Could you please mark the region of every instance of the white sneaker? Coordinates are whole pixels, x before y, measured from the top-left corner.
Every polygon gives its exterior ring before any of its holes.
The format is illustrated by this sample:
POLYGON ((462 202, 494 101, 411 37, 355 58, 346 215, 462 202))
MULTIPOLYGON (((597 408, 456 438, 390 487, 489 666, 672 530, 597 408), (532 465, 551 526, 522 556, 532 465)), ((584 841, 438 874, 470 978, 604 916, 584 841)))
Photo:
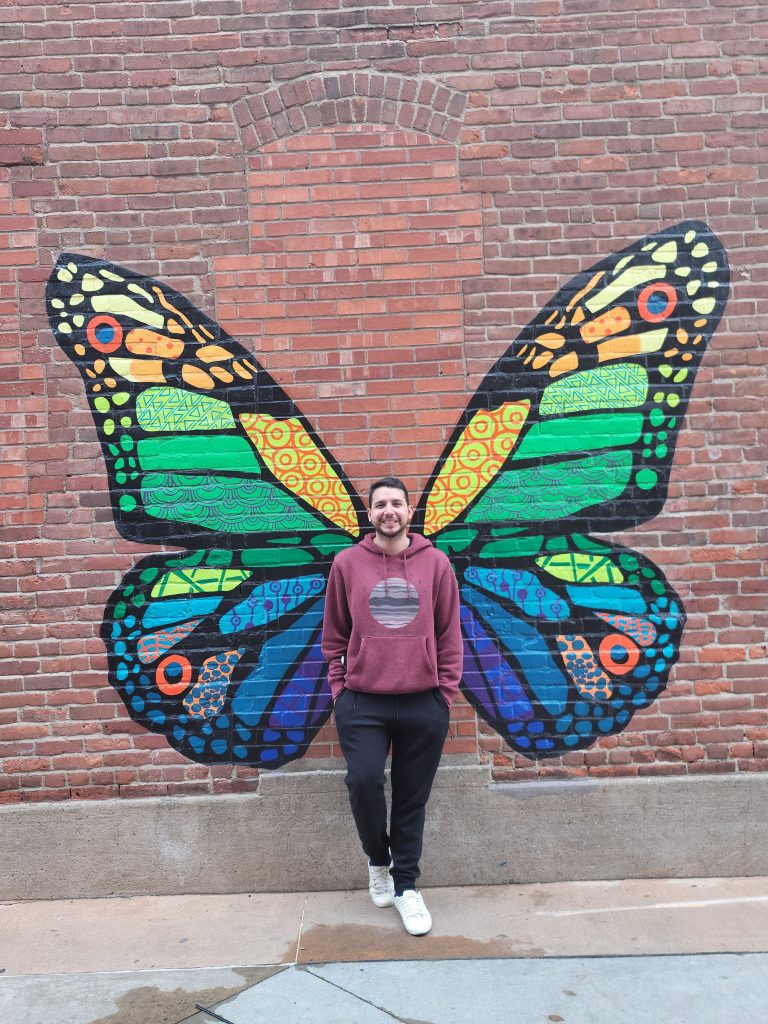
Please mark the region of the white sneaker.
POLYGON ((409 934, 417 936, 426 934, 432 929, 432 920, 420 893, 412 888, 403 892, 402 896, 394 896, 394 904, 399 912, 405 928, 409 934))
POLYGON ((392 906, 394 902, 394 881, 390 872, 389 866, 374 866, 369 863, 368 867, 369 875, 369 891, 372 901, 376 907, 383 908, 392 906))

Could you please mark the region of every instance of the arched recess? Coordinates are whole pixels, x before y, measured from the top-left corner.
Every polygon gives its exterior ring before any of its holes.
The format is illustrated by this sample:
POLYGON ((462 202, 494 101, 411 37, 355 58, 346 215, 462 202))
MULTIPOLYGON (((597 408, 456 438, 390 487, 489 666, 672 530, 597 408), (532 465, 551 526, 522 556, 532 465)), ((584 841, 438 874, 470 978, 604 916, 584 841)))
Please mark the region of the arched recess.
POLYGON ((362 494, 371 473, 397 471, 416 492, 423 486, 465 401, 462 282, 481 273, 481 211, 479 194, 461 191, 456 145, 465 98, 438 84, 364 72, 305 79, 244 100, 234 107, 247 155, 249 182, 249 255, 215 258, 217 306, 220 322, 247 344, 306 414, 362 494))
POLYGON ((356 71, 330 75, 319 75, 284 84, 262 93, 244 98, 234 104, 233 111, 245 152, 254 152, 281 138, 334 125, 355 124, 382 124, 423 131, 437 139, 453 143, 458 137, 467 96, 427 78, 418 80, 368 71, 356 71))

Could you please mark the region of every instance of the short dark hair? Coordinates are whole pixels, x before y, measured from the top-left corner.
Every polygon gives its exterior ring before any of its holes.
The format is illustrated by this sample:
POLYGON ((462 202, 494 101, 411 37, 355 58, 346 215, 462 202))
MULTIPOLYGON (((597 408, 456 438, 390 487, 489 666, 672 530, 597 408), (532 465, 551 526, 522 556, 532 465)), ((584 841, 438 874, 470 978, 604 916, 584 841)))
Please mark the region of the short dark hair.
POLYGON ((387 487, 401 490, 405 494, 406 503, 410 504, 409 499, 408 490, 404 484, 400 479, 393 476, 387 476, 374 481, 369 488, 368 504, 371 508, 373 494, 377 488, 387 487))

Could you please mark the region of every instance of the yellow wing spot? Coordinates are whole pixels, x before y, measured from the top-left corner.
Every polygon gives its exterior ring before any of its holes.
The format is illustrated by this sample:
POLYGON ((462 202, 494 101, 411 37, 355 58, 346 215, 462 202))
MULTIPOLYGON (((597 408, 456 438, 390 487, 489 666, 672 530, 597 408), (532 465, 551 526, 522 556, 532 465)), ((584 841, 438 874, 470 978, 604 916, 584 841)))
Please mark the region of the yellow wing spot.
POLYGON ((136 282, 129 282, 127 285, 127 289, 135 293, 140 295, 153 304, 154 299, 151 294, 142 288, 136 282))
POLYGON ((582 307, 580 305, 574 312, 571 318, 571 323, 573 326, 577 326, 582 323, 585 319, 585 315, 582 307))
POLYGON ((94 295, 91 299, 91 305, 95 312, 129 317, 134 320, 149 327, 161 330, 164 326, 164 317, 158 312, 147 309, 126 295, 112 294, 105 295, 94 295))
POLYGON ((680 345, 685 345, 689 339, 688 332, 681 327, 679 327, 676 332, 676 339, 680 345))
POLYGON ((337 474, 298 419, 277 419, 266 414, 249 413, 240 415, 240 420, 250 440, 269 469, 283 486, 316 509, 328 519, 355 537, 359 534, 358 520, 351 499, 337 474))
POLYGON ((554 377, 578 368, 578 355, 574 352, 570 352, 555 360, 549 368, 549 376, 554 377))
POLYGON ((533 368, 537 370, 543 368, 553 357, 553 353, 549 352, 545 352, 534 359, 532 364, 533 368))
POLYGON ((135 355, 153 357, 163 359, 174 359, 181 355, 184 349, 184 341, 169 338, 156 332, 142 328, 137 328, 129 331, 125 340, 126 349, 135 355))
POLYGON ((582 326, 580 330, 580 334, 586 343, 592 343, 603 338, 619 333, 629 328, 631 324, 631 320, 628 310, 624 307, 614 307, 582 326))
POLYGON ((653 331, 614 338, 601 343, 597 347, 599 362, 603 362, 656 351, 662 347, 668 333, 668 329, 664 328, 653 331))
POLYGON ((580 303, 581 299, 593 289, 597 283, 604 275, 605 271, 600 271, 594 274, 585 287, 575 294, 566 307, 566 311, 570 312, 573 307, 580 303))
POLYGON ((233 375, 221 367, 217 366, 213 366, 209 369, 212 375, 219 380, 225 383, 232 383, 234 379, 233 375))
POLYGON ((232 368, 234 369, 235 373, 243 379, 248 380, 252 379, 253 374, 237 361, 232 362, 232 368))
POLYGON ((223 360, 225 361, 231 359, 231 354, 225 349, 220 346, 214 345, 207 345, 198 349, 195 354, 206 363, 210 363, 223 360))
POLYGON ((554 332, 549 332, 544 334, 540 335, 535 338, 535 343, 543 346, 549 349, 553 350, 560 349, 566 340, 562 334, 554 332))
POLYGON ((101 290, 104 286, 104 282, 94 275, 87 272, 83 277, 81 283, 81 287, 84 292, 95 292, 101 290))
POLYGON ((714 310, 716 303, 716 298, 709 296, 711 297, 704 297, 694 301, 692 304, 693 309, 698 313, 703 314, 710 314, 714 310))
POLYGON ((653 261, 662 263, 671 264, 676 260, 678 252, 677 243, 672 240, 658 247, 651 257, 653 261))
POLYGON ((642 265, 630 266, 584 303, 586 307, 591 313, 595 313, 619 300, 621 296, 641 285, 665 277, 667 271, 661 266, 642 265))
POLYGON ((455 520, 484 487, 493 479, 509 456, 530 411, 530 400, 523 400, 516 402, 508 402, 492 412, 484 409, 478 410, 462 432, 443 465, 430 491, 426 509, 424 531, 427 535, 435 533, 455 520))
POLYGON ((163 364, 161 360, 140 359, 128 359, 117 357, 111 357, 109 361, 112 368, 116 373, 125 379, 143 383, 164 383, 166 379, 163 370, 163 364))
POLYGON ((215 388, 215 381, 207 372, 200 368, 186 363, 182 368, 182 378, 188 385, 197 389, 209 390, 215 388))
POLYGON ((176 314, 183 323, 189 328, 193 328, 192 322, 171 303, 166 297, 162 290, 158 286, 154 285, 152 290, 158 298, 161 304, 168 312, 176 314))

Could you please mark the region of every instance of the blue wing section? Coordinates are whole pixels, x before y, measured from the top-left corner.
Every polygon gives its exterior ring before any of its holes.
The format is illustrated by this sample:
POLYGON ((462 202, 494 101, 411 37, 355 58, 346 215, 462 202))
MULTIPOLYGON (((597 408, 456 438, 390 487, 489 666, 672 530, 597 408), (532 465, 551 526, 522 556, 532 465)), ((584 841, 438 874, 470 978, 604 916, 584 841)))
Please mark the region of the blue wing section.
POLYGON ((462 691, 481 717, 499 733, 512 749, 531 758, 553 757, 590 745, 597 737, 622 731, 637 709, 647 706, 662 690, 678 654, 685 616, 679 599, 654 563, 626 549, 577 536, 546 541, 525 557, 504 560, 493 547, 493 562, 484 564, 482 546, 466 559, 453 558, 460 582, 464 662, 462 691))
POLYGON ((134 720, 163 736, 187 758, 205 763, 227 762, 276 767, 302 756, 331 711, 331 696, 319 644, 329 557, 319 555, 311 575, 253 566, 251 553, 214 550, 185 557, 150 556, 130 571, 107 605, 101 633, 108 650, 110 678, 134 720))

